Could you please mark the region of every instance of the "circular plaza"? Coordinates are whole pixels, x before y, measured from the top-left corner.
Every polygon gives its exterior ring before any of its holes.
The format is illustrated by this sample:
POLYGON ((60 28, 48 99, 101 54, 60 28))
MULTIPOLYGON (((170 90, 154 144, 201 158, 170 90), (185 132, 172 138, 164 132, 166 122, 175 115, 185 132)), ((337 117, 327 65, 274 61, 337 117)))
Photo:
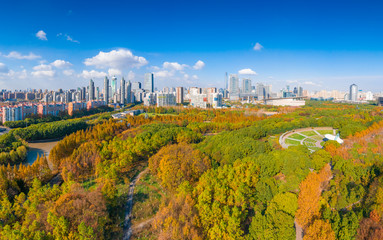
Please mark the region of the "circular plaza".
POLYGON ((312 152, 313 152, 322 148, 326 139, 325 135, 336 135, 336 130, 330 127, 317 127, 315 128, 308 128, 296 129, 285 133, 281 135, 279 141, 280 145, 284 148, 288 148, 290 146, 304 145, 312 152))

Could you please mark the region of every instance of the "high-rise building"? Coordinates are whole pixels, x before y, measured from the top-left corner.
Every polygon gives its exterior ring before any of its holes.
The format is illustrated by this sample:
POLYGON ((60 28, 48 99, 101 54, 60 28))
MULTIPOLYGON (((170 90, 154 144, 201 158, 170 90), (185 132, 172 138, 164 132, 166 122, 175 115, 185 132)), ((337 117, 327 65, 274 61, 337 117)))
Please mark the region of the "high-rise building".
POLYGON ((106 77, 105 76, 104 83, 104 100, 107 105, 109 102, 109 79, 106 77))
POLYGON ((86 87, 82 87, 81 93, 82 91, 81 97, 82 95, 82 101, 86 101, 86 87))
POLYGON ((88 93, 89 97, 89 101, 90 101, 95 99, 95 92, 94 81, 91 79, 90 78, 89 85, 89 95, 88 93))
POLYGON ((270 97, 271 93, 271 85, 265 85, 261 83, 258 83, 257 86, 256 90, 257 94, 258 100, 268 99, 270 97))
POLYGON ((152 73, 145 73, 144 84, 144 90, 147 92, 154 92, 154 74, 152 73))
POLYGON ((160 93, 158 94, 157 95, 157 107, 172 106, 176 105, 176 97, 171 93, 160 93))
POLYGON ((112 92, 111 94, 113 98, 116 93, 117 95, 117 78, 114 76, 113 75, 111 82, 111 86, 112 92))
POLYGON ((228 89, 228 74, 226 71, 225 76, 225 89, 228 89))
POLYGON ((358 88, 356 84, 352 84, 350 87, 349 98, 349 100, 356 102, 358 99, 358 88))
POLYGON ((239 82, 238 75, 234 74, 230 74, 228 88, 230 95, 238 95, 239 93, 239 82))
POLYGON ((126 84, 125 79, 122 77, 120 85, 120 102, 121 104, 125 104, 125 98, 126 100, 125 92, 126 88, 125 90, 126 86, 125 86, 126 84))
POLYGON ((100 94, 99 87, 96 87, 96 92, 95 96, 96 100, 100 100, 100 94))
POLYGON ((182 87, 177 87, 176 90, 176 103, 178 104, 182 104, 184 100, 184 88, 182 87))
POLYGON ((126 101, 127 103, 131 103, 132 101, 132 85, 130 79, 129 81, 126 85, 126 101))
POLYGON ((132 87, 132 91, 136 91, 140 89, 141 89, 141 83, 139 82, 133 82, 131 86, 132 87))
POLYGON ((251 80, 249 79, 242 79, 242 92, 248 94, 246 93, 250 93, 252 89, 251 88, 251 80))

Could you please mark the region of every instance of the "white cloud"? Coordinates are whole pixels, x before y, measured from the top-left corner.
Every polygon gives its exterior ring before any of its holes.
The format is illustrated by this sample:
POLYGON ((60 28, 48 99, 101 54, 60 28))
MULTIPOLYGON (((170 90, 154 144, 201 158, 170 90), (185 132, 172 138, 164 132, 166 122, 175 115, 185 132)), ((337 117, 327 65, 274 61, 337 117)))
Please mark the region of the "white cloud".
POLYGON ((122 72, 118 69, 112 68, 111 67, 108 71, 109 76, 113 76, 116 75, 121 76, 122 74, 122 72))
POLYGON ((31 72, 32 76, 37 77, 54 77, 55 75, 55 71, 53 70, 39 70, 31 72))
POLYGON ((253 50, 258 51, 259 51, 264 47, 259 43, 257 42, 253 48, 253 50))
POLYGON ((242 75, 257 75, 257 73, 251 69, 249 68, 245 69, 243 69, 238 71, 239 74, 242 75))
POLYGON ((11 52, 7 55, 2 55, 8 58, 12 58, 22 60, 33 60, 41 58, 41 56, 36 55, 32 53, 29 53, 29 55, 23 55, 20 53, 16 51, 13 51, 11 52))
POLYGON ((74 74, 74 70, 70 69, 68 70, 64 70, 63 73, 65 76, 70 76, 74 74))
POLYGON ((159 71, 160 69, 160 67, 156 66, 152 66, 147 68, 155 71, 159 71))
POLYGON ((192 77, 194 80, 198 80, 200 78, 196 75, 194 75, 192 77))
POLYGON ((203 62, 204 61, 198 60, 193 67, 194 69, 198 70, 202 69, 205 65, 205 63, 203 62))
POLYGON ((70 62, 62 60, 56 60, 50 64, 53 66, 59 68, 63 68, 72 66, 72 64, 70 62))
POLYGON ((9 71, 8 67, 6 65, 2 63, 0 63, 0 73, 8 73, 9 71))
POLYGON ((100 69, 105 68, 113 68, 121 70, 122 69, 126 69, 135 67, 138 68, 149 63, 144 57, 136 56, 129 50, 125 49, 119 49, 117 50, 113 50, 109 52, 104 52, 100 51, 98 55, 94 56, 95 57, 85 59, 84 64, 87 66, 94 66, 100 69))
POLYGON ((163 64, 163 68, 168 69, 181 71, 185 69, 185 68, 189 66, 185 64, 180 64, 176 62, 164 62, 163 64))
POLYGON ((58 32, 57 37, 63 37, 68 41, 80 44, 80 42, 76 40, 73 39, 70 35, 61 33, 59 33, 58 32))
POLYGON ((174 75, 174 71, 170 71, 164 70, 162 71, 154 72, 154 76, 160 78, 166 78, 173 77, 174 75))
POLYGON ((311 81, 306 81, 302 83, 306 85, 316 86, 320 87, 322 85, 313 82, 311 81))
POLYGON ((45 71, 52 70, 52 69, 51 65, 41 64, 36 66, 35 67, 34 65, 33 70, 40 71, 45 71))
POLYGON ((78 43, 79 45, 80 42, 76 40, 74 40, 71 36, 67 35, 66 34, 66 39, 69 41, 76 43, 78 43))
POLYGON ((106 74, 108 73, 103 72, 99 72, 94 70, 89 71, 85 70, 84 69, 80 75, 79 73, 79 77, 82 77, 86 79, 95 78, 102 78, 108 75, 106 74))
POLYGON ((36 37, 40 39, 41 40, 47 41, 45 40, 47 40, 46 33, 42 30, 41 30, 36 33, 36 37))
POLYGON ((135 73, 133 71, 129 71, 128 76, 128 80, 134 80, 135 76, 135 73))

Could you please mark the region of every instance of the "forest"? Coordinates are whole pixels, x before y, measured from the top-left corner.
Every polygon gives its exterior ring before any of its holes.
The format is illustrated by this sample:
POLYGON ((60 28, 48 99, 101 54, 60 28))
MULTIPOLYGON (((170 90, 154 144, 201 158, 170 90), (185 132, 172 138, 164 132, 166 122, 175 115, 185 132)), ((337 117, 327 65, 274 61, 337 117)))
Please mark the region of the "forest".
POLYGON ((138 173, 148 169, 135 194, 133 213, 133 239, 295 239, 297 232, 307 239, 381 239, 383 235, 383 180, 382 149, 383 137, 383 108, 369 105, 350 105, 327 102, 309 102, 304 108, 279 108, 276 115, 264 116, 260 106, 231 110, 169 109, 150 109, 151 116, 140 115, 122 120, 105 119, 89 124, 72 120, 60 126, 44 126, 12 130, 10 136, 0 137, 1 153, 23 154, 21 148, 26 146, 24 141, 35 137, 54 136, 55 130, 66 135, 53 149, 48 157, 42 156, 31 166, 13 166, 8 159, 0 166, 0 239, 122 239, 125 208, 130 182, 138 173), (279 136, 287 131, 299 128, 324 126, 338 129, 345 142, 341 145, 329 140, 321 150, 311 152, 304 146, 296 146, 282 149, 278 142, 279 136), (55 184, 53 180, 59 176, 63 179, 62 184, 55 184), (136 223, 144 227, 135 228, 136 223))

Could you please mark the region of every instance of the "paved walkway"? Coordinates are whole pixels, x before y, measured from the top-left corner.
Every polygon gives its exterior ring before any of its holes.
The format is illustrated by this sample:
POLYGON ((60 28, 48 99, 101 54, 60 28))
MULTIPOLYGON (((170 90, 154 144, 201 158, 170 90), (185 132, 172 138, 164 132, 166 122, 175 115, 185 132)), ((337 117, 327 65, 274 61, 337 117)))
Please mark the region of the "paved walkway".
MULTIPOLYGON (((324 138, 324 136, 317 131, 320 130, 332 130, 334 133, 335 135, 336 130, 331 127, 317 127, 315 128, 308 128, 296 129, 285 133, 280 136, 279 142, 282 147, 283 148, 287 148, 291 145, 285 143, 286 139, 292 140, 299 141, 301 145, 304 145, 304 141, 308 139, 311 139, 315 141, 315 147, 322 148, 321 143, 323 141, 315 139, 314 140, 313 136, 307 136, 301 132, 311 131, 315 132, 317 135, 314 136, 320 136, 324 138), (297 134, 302 136, 305 138, 301 140, 300 140, 292 138, 289 137, 294 134, 297 134)), ((312 152, 316 150, 311 149, 308 147, 312 152)))
POLYGON ((136 183, 140 178, 143 175, 150 169, 148 168, 138 174, 133 180, 130 184, 128 195, 128 199, 126 205, 126 210, 124 224, 123 240, 129 240, 132 235, 131 221, 133 202, 134 188, 136 183))

